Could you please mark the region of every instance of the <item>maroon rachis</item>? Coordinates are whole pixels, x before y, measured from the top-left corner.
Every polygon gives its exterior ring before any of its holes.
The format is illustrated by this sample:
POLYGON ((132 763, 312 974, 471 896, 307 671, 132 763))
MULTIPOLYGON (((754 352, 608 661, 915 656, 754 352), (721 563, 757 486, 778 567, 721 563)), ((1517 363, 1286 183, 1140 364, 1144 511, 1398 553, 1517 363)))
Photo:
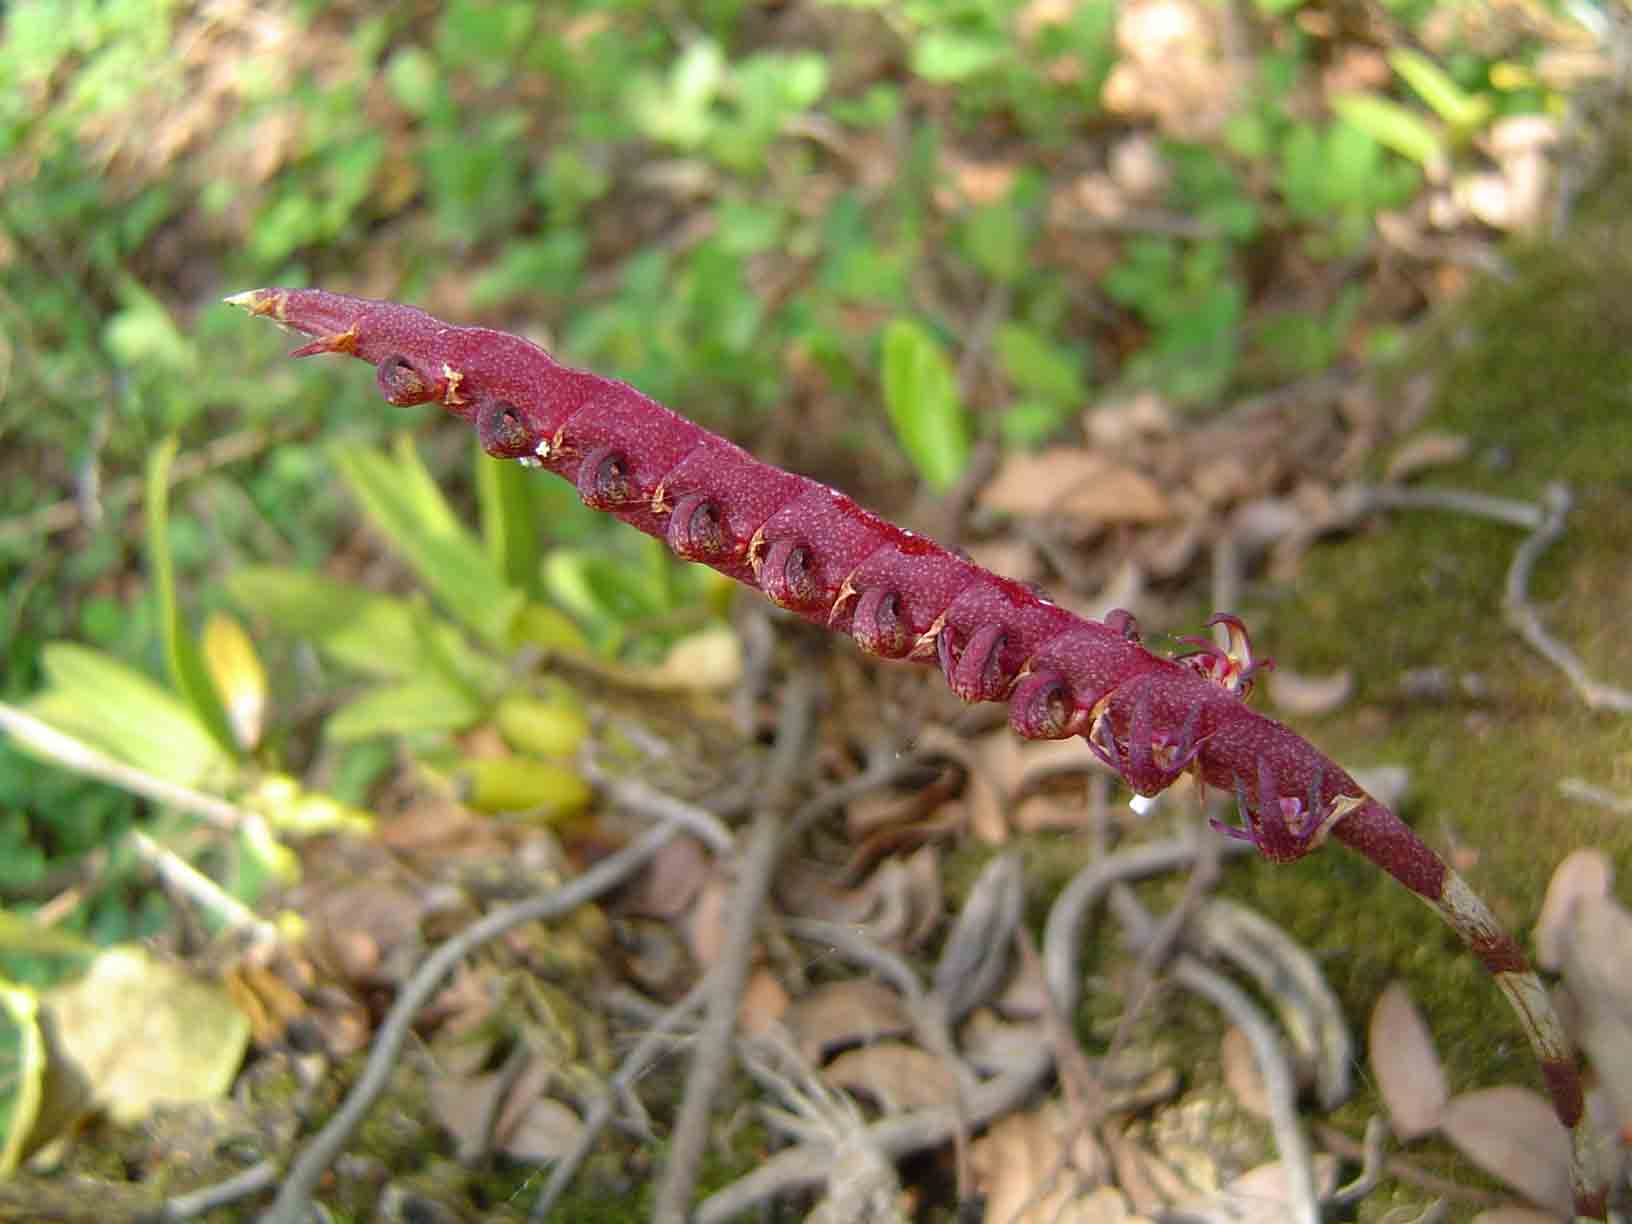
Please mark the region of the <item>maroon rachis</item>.
POLYGON ((1540 1059, 1558 1114, 1574 1136, 1576 1213, 1602 1218, 1603 1194, 1592 1171, 1574 1056, 1522 951, 1469 888, 1412 830, 1301 736, 1244 704, 1256 668, 1244 628, 1233 616, 1214 617, 1230 631, 1228 651, 1197 639, 1197 650, 1177 658, 1161 658, 1142 646, 1132 616, 1116 612, 1104 623, 1081 618, 1032 591, 868 512, 831 487, 763 463, 730 442, 669 411, 626 384, 560 365, 535 344, 500 331, 449 326, 414 308, 312 290, 262 289, 228 300, 314 338, 294 355, 343 352, 374 364, 380 390, 393 405, 435 402, 474 425, 488 454, 551 470, 573 482, 583 500, 668 543, 674 552, 757 588, 777 605, 849 635, 866 653, 933 664, 964 701, 1007 701, 1012 728, 1024 738, 1080 736, 1141 795, 1155 795, 1187 771, 1236 796, 1243 825, 1219 827, 1278 862, 1295 861, 1332 836, 1367 857, 1436 907, 1487 966, 1518 1011, 1540 1059))

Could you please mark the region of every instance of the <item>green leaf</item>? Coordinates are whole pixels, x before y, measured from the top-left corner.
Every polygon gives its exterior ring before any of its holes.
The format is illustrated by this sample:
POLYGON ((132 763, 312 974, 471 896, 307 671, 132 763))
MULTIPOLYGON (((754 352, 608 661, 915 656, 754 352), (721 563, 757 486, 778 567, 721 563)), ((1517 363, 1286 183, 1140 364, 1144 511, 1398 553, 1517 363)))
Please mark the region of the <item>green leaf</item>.
POLYGON ((457 668, 460 679, 481 690, 496 682, 503 668, 494 660, 468 646, 458 628, 422 606, 300 570, 266 566, 237 570, 226 579, 229 593, 246 611, 269 620, 277 630, 310 640, 329 658, 349 669, 367 675, 395 678, 413 675, 434 664, 457 668))
POLYGON ((1071 407, 1085 396, 1078 361, 1072 351, 1057 344, 1040 331, 1020 323, 1008 322, 999 328, 993 341, 1007 379, 1019 390, 1071 407))
POLYGON ((40 659, 48 682, 45 692, 28 702, 29 710, 44 721, 147 772, 180 784, 196 787, 227 768, 230 758, 184 702, 140 673, 107 654, 72 643, 58 642, 45 645, 40 659))
POLYGON ((1388 99, 1369 93, 1349 93, 1332 99, 1333 110, 1346 123, 1366 133, 1380 144, 1426 168, 1443 163, 1445 154, 1441 141, 1430 125, 1414 112, 1388 99))
POLYGON ((0 982, 0 1177, 16 1170, 32 1149, 30 1138, 39 1117, 49 1060, 48 1053, 38 1021, 38 1001, 32 991, 0 982))
POLYGON ((167 665, 173 685, 209 733, 228 754, 237 755, 238 747, 222 699, 209 673, 198 644, 181 616, 168 537, 168 489, 170 468, 178 445, 173 435, 149 454, 146 481, 146 534, 149 563, 158 603, 167 665))
POLYGON ((923 478, 936 490, 944 491, 954 484, 967 465, 970 447, 968 420, 959 398, 955 373, 940 345, 930 333, 914 321, 905 318, 893 320, 886 328, 883 339, 883 388, 887 411, 901 445, 923 478))
POLYGON ((964 224, 962 237, 970 256, 979 267, 999 283, 1012 285, 1019 280, 1027 267, 1030 242, 1019 208, 1011 201, 1003 201, 977 209, 964 224))
POLYGON ((459 524, 415 452, 410 439, 402 438, 392 457, 358 447, 335 448, 335 461, 345 481, 376 528, 380 530, 450 612, 489 643, 502 647, 508 642, 510 623, 525 597, 522 591, 511 588, 483 551, 478 541, 459 524))
POLYGON ((1000 62, 1008 52, 1008 46, 999 37, 963 33, 949 30, 931 30, 917 39, 912 47, 911 64, 913 72, 926 80, 945 83, 964 81, 980 74, 1000 62))
POLYGON ((1490 98, 1466 92, 1430 58, 1410 48, 1401 48, 1388 53, 1387 60, 1394 70, 1440 118, 1453 127, 1465 131, 1476 129, 1488 119, 1493 111, 1490 98))
POLYGON ((482 536, 489 561, 509 586, 530 596, 537 596, 541 590, 539 572, 541 556, 538 522, 532 508, 530 489, 535 482, 529 472, 516 463, 499 461, 486 454, 477 443, 475 450, 475 472, 482 536))
POLYGON ((469 727, 481 717, 482 710, 467 692, 438 675, 428 674, 374 689, 341 706, 325 723, 324 734, 331 741, 342 743, 381 736, 455 732, 469 727))

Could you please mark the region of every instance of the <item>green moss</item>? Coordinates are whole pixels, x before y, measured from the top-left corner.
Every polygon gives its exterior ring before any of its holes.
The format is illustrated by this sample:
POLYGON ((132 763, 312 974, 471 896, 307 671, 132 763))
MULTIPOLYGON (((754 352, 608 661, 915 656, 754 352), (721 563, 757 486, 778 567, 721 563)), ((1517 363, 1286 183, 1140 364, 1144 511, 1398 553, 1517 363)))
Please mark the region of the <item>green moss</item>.
MULTIPOLYGON (((1392 762, 1409 768, 1412 785, 1403 815, 1461 870, 1526 944, 1551 871, 1570 850, 1594 845, 1610 855, 1624 881, 1632 871, 1632 823, 1558 796, 1557 783, 1570 775, 1632 793, 1632 727, 1625 718, 1587 711, 1560 672, 1535 654, 1502 622, 1501 603, 1506 572, 1524 533, 1514 528, 1440 511, 1401 511, 1355 535, 1316 548, 1294 583, 1246 614, 1264 651, 1301 673, 1354 668, 1358 696, 1336 717, 1291 721, 1348 768, 1392 762), (1441 700, 1410 696, 1401 681, 1406 670, 1440 667, 1453 683, 1441 700), (1477 676, 1477 696, 1462 691, 1463 676, 1477 676)), ((1425 339, 1408 372, 1434 372, 1439 400, 1423 427, 1465 434, 1473 444, 1466 463, 1435 472, 1420 483, 1534 500, 1550 482, 1564 481, 1577 496, 1567 534, 1542 557, 1530 593, 1546 624, 1604 682, 1632 688, 1632 637, 1623 628, 1632 593, 1626 541, 1632 540, 1632 317, 1632 225, 1615 218, 1558 248, 1534 249, 1515 257, 1515 278, 1480 288, 1425 339)), ((1226 891, 1262 910, 1314 950, 1357 1026, 1389 980, 1402 977, 1427 1015, 1456 1092, 1512 1081, 1540 1089, 1540 1078, 1517 1023, 1489 978, 1433 914, 1383 874, 1353 855, 1333 850, 1284 868, 1258 862, 1227 873, 1226 891)), ((1380 1106, 1361 1076, 1362 1094, 1342 1115, 1357 1126, 1380 1106)))

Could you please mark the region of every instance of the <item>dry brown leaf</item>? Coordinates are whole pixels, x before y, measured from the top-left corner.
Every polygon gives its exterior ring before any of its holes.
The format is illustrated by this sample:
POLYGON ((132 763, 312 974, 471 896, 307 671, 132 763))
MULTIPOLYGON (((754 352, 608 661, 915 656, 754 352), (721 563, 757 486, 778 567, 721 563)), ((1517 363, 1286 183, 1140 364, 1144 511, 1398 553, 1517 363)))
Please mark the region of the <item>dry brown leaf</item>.
POLYGON ((980 504, 988 509, 1026 517, 1073 518, 1091 523, 1160 522, 1172 514, 1168 501, 1152 478, 1093 452, 1075 448, 1058 447, 1046 451, 1010 455, 980 494, 980 504))
MULTIPOLYGON (((1228 1206, 1227 1218, 1234 1224, 1281 1224, 1290 1217, 1291 1198, 1285 1166, 1279 1161, 1255 1167, 1234 1180, 1224 1189, 1222 1197, 1228 1206)), ((1317 1197, 1328 1197, 1337 1186, 1338 1161, 1335 1156, 1323 1153, 1313 1156, 1312 1169, 1317 1197)))
POLYGON ((799 1051, 810 1064, 817 1065, 834 1049, 901 1035, 911 1030, 911 1022, 906 1007, 898 994, 878 982, 859 978, 823 984, 792 1002, 783 1018, 794 1037, 799 1051))
POLYGON ((1224 1082, 1242 1108, 1256 1117, 1268 1118, 1270 1112, 1267 1094, 1258 1062, 1247 1037, 1237 1026, 1230 1026, 1221 1041, 1221 1053, 1224 1082))
POLYGON ((1112 1126, 1103 1131, 1110 1157, 1115 1170, 1115 1182, 1124 1192, 1140 1215, 1155 1216, 1162 1214, 1170 1204, 1193 1198, 1195 1191, 1172 1166, 1112 1126))
POLYGON ((485 1140, 482 1129, 486 1121, 493 1117, 493 1098, 503 1088, 502 1077, 497 1071, 474 1075, 444 1075, 436 1077, 429 1085, 429 1096, 432 1113, 438 1122, 455 1140, 457 1148, 464 1153, 477 1150, 485 1140))
POLYGON ((1268 675, 1269 695, 1280 711, 1294 716, 1313 716, 1332 712, 1344 704, 1353 693, 1353 673, 1347 668, 1322 676, 1308 675, 1278 667, 1268 675))
POLYGON ((952 1105, 957 1099, 956 1078, 946 1061, 917 1047, 897 1042, 881 1042, 842 1053, 821 1071, 823 1078, 832 1085, 872 1098, 887 1114, 952 1105))
POLYGON ((716 873, 700 889, 695 903, 685 921, 688 946, 696 963, 705 970, 713 965, 718 956, 725 937, 724 915, 730 885, 716 873))
POLYGON ((1405 481, 1422 471, 1459 462, 1467 457, 1472 445, 1466 435, 1430 431, 1417 434, 1400 445, 1389 459, 1384 476, 1390 482, 1405 481))
POLYGON ((1372 1012, 1368 1041, 1373 1071, 1393 1129, 1402 1141, 1408 1142, 1437 1128, 1449 1097, 1447 1081, 1429 1029, 1402 982, 1393 982, 1385 989, 1372 1012))
POLYGON ((1125 399, 1097 403, 1083 414, 1082 423, 1088 437, 1096 445, 1109 450, 1122 449, 1144 438, 1170 436, 1176 431, 1176 417, 1170 405, 1157 391, 1142 391, 1134 394, 1125 399))
POLYGON ((1005 1023, 989 1007, 975 1010, 960 1031, 960 1051, 977 1069, 985 1073, 998 1073, 1033 1064, 1036 1060, 1038 1048, 1047 1041, 1047 1033, 1039 1022, 1005 1023))
POLYGON ((710 864, 707 852, 699 841, 690 837, 677 837, 660 848, 636 880, 620 897, 620 908, 628 913, 662 919, 673 919, 681 915, 692 902, 708 877, 710 864))
POLYGON ((1567 1216, 1571 1205, 1568 1135, 1547 1103, 1538 1094, 1516 1086, 1501 1086, 1453 1097, 1442 1112, 1440 1131, 1478 1166, 1502 1180, 1540 1206, 1567 1216))
POLYGON ((1562 956, 1563 981, 1579 1015, 1578 1038, 1598 1077, 1599 1085, 1615 1117, 1617 1130, 1624 1137, 1632 1134, 1632 980, 1627 971, 1627 959, 1632 946, 1632 916, 1607 894, 1579 903, 1562 956))
POLYGON ((583 1123, 576 1113, 562 1102, 547 1098, 539 1098, 532 1101, 518 1121, 506 1131, 498 1146, 501 1151, 516 1160, 534 1163, 546 1163, 562 1159, 573 1151, 583 1129, 583 1123))
POLYGON ((767 968, 759 967, 754 970, 745 986, 738 1008, 739 1025, 748 1036, 762 1036, 786 1013, 790 1005, 790 996, 776 976, 767 968))
POLYGON ((1506 1205, 1482 1211, 1473 1217, 1471 1224, 1557 1224, 1559 1218, 1553 1214, 1526 1207, 1515 1205, 1506 1205))
POLYGON ((1551 878, 1538 916, 1535 936, 1538 965, 1550 971, 1557 971, 1563 962, 1566 940, 1578 907, 1582 902, 1607 897, 1613 878, 1613 868, 1607 855, 1595 848, 1583 848, 1570 853, 1556 868, 1551 878))
POLYGON ((986 1219, 994 1224, 1053 1224, 1063 1220, 1079 1224, 1112 1224, 1130 1219, 1125 1197, 1106 1185, 1085 1193, 1084 1188, 1105 1179, 1107 1160, 1086 1128, 1074 1128, 1059 1101, 1048 1102, 1032 1112, 1008 1115, 989 1128, 971 1147, 970 1162, 977 1186, 986 1195, 986 1219), (1071 1140, 1069 1150, 1064 1146, 1068 1134, 1071 1140))

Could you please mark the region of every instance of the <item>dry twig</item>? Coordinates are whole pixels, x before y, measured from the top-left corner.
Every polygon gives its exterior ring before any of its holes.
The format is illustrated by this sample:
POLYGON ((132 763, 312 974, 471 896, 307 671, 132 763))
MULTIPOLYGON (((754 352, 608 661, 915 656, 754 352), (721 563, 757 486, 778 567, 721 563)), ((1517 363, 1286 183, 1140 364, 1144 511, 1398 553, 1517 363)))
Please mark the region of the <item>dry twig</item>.
POLYGON ((672 820, 646 832, 641 837, 556 890, 492 912, 438 947, 405 984, 378 1032, 365 1068, 340 1108, 291 1165, 273 1205, 261 1218, 263 1224, 305 1224, 311 1213, 310 1193, 384 1090, 416 1015, 461 960, 479 947, 526 923, 559 917, 613 889, 634 874, 682 829, 681 823, 672 820))
POLYGON ((653 1214, 654 1224, 685 1224, 695 1184, 709 1136, 709 1116, 729 1065, 740 998, 748 977, 759 915, 769 892, 773 871, 785 844, 781 801, 808 741, 815 699, 808 682, 798 672, 789 680, 781 710, 780 728, 764 796, 752 826, 720 956, 711 980, 708 1004, 674 1131, 668 1159, 657 1189, 653 1214))

